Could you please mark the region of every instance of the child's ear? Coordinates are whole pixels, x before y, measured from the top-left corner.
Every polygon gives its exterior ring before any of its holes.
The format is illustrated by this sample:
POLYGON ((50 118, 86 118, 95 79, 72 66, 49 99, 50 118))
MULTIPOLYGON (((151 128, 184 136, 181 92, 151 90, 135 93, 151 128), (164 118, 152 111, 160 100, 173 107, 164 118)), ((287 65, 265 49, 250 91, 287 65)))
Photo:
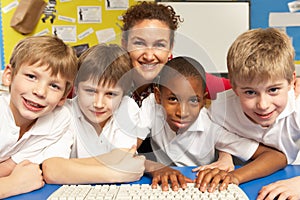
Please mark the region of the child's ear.
POLYGON ((2 84, 5 86, 10 86, 12 81, 12 74, 13 70, 11 65, 9 63, 5 68, 2 75, 2 84))
POLYGON ((160 95, 161 97, 160 91, 158 87, 154 87, 154 92, 156 103, 161 104, 161 98, 160 95))
POLYGON ((57 105, 58 106, 63 106, 65 102, 67 99, 66 95, 65 97, 61 98, 61 99, 57 105))
POLYGON ((232 87, 232 89, 236 95, 237 96, 239 96, 238 91, 237 93, 236 87, 232 87))
POLYGON ((296 81, 297 77, 296 75, 296 71, 293 72, 293 77, 291 83, 292 86, 295 86, 296 81))
POLYGON ((288 90, 293 89, 294 89, 296 96, 300 95, 299 94, 300 89, 299 88, 299 78, 297 78, 296 73, 296 71, 294 71, 292 76, 293 76, 291 81, 288 87, 290 89, 288 90))

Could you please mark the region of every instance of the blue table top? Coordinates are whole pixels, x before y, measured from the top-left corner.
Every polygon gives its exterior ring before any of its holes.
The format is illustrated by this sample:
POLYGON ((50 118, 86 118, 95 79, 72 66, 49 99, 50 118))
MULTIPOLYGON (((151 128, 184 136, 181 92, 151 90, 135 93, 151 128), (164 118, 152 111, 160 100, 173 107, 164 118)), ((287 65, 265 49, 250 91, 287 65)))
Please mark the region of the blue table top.
MULTIPOLYGON (((290 178, 296 176, 300 176, 300 165, 296 166, 288 166, 281 170, 277 171, 277 172, 266 177, 247 182, 240 185, 240 186, 244 191, 246 193, 250 200, 255 200, 259 191, 261 187, 269 184, 276 181, 290 178)), ((15 196, 6 199, 9 200, 22 200, 26 199, 35 200, 42 200, 47 199, 48 196, 62 185, 56 185, 46 184, 44 187, 38 190, 28 193, 15 196)), ((191 171, 194 167, 176 167, 176 169, 180 170, 183 174, 192 179, 194 179, 196 174, 191 171)), ((133 182, 131 183, 134 184, 151 183, 151 178, 147 176, 143 176, 139 181, 133 182)))

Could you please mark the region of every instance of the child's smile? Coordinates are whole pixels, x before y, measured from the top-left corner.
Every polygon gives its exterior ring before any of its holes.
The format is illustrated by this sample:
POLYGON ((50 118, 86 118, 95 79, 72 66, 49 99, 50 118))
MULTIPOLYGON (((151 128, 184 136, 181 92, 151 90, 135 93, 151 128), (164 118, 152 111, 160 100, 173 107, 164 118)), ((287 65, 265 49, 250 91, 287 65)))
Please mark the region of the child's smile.
POLYGON ((23 96, 23 100, 24 100, 23 102, 24 106, 28 108, 28 110, 34 111, 38 112, 36 111, 40 111, 44 108, 46 107, 40 104, 29 100, 24 98, 23 96))

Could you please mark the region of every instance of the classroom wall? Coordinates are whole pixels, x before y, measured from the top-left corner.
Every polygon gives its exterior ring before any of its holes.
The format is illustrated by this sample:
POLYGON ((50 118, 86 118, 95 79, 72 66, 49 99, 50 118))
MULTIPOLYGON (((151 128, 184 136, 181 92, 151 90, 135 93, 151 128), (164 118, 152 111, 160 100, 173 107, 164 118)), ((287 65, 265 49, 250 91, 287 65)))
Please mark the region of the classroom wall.
POLYGON ((135 0, 57 0, 55 17, 55 21, 51 25, 50 18, 46 19, 44 24, 41 19, 45 16, 42 16, 32 33, 27 35, 23 35, 10 27, 10 22, 20 0, 1 0, 1 7, 2 29, 0 37, 0 41, 2 44, 0 49, 1 57, 0 59, 2 68, 3 69, 5 64, 9 62, 9 58, 13 48, 18 41, 28 36, 35 35, 56 34, 66 42, 72 46, 87 44, 90 46, 103 42, 112 43, 120 43, 120 36, 121 32, 120 25, 121 24, 120 17, 130 5, 137 3, 135 0), (83 20, 80 21, 79 8, 83 8, 83 20), (107 5, 109 1, 111 5, 107 5))
MULTIPOLYGON (((4 55, 3 50, 4 50, 3 46, 3 42, 2 37, 3 39, 2 34, 2 15, 1 13, 0 16, 0 70, 4 68, 4 55)), ((0 0, 0 8, 2 8, 2 3, 0 0)), ((1 79, 0 82, 1 83, 2 83, 1 79)), ((2 13, 2 9, 1 12, 2 13)))
MULTIPOLYGON (((78 34, 82 33, 91 27, 93 28, 93 32, 86 37, 80 40, 78 39, 74 42, 69 42, 72 46, 87 43, 91 45, 98 43, 96 32, 100 30, 105 30, 102 34, 103 36, 111 34, 112 28, 117 39, 109 42, 119 42, 121 31, 117 24, 121 22, 117 18, 126 10, 118 9, 107 9, 107 1, 103 0, 57 0, 57 5, 56 7, 57 11, 56 15, 64 16, 76 19, 74 23, 56 19, 54 23, 51 24, 48 19, 47 23, 43 23, 40 21, 33 33, 28 35, 37 34, 48 29, 49 32, 52 32, 52 25, 74 25, 76 26, 76 33, 78 34), (101 6, 102 15, 103 15, 101 23, 93 23, 89 24, 85 23, 78 23, 78 19, 77 6, 82 6, 82 5, 86 6, 93 5, 101 6)), ((16 8, 14 7, 5 13, 3 8, 21 0, 1 0, 0 3, 1 10, 0 21, 0 40, 0 60, 1 68, 3 69, 8 60, 13 47, 18 41, 26 36, 23 35, 13 30, 9 25, 10 20, 16 8)), ((272 12, 289 12, 287 4, 293 0, 276 0, 276 4, 274 0, 250 0, 250 28, 265 28, 269 26, 269 14, 272 12)), ((287 33, 292 39, 296 52, 296 63, 300 63, 300 27, 296 26, 286 28, 287 33)), ((138 1, 132 0, 128 0, 128 5, 134 4, 138 1)), ((123 2, 120 0, 116 0, 116 2, 123 2)))
POLYGON ((228 50, 233 41, 242 33, 250 29, 250 7, 249 2, 225 1, 219 2, 208 1, 210 2, 203 2, 159 2, 161 3, 172 6, 177 14, 179 15, 183 21, 179 26, 175 34, 175 42, 173 50, 173 56, 183 55, 192 57, 199 61, 205 68, 207 72, 218 74, 227 73, 226 60, 228 50))
MULTIPOLYGON (((288 13, 292 15, 297 15, 298 11, 295 13, 290 13, 288 5, 289 2, 294 2, 291 0, 276 0, 276 4, 273 0, 251 0, 251 28, 264 28, 269 27, 270 13, 288 13)), ((295 49, 296 53, 296 59, 297 63, 299 62, 300 58, 300 26, 288 26, 286 27, 282 27, 280 28, 285 28, 287 33, 292 39, 293 45, 295 49)), ((298 20, 300 25, 300 15, 298 20)))
POLYGON ((251 0, 251 28, 264 28, 269 27, 270 14, 273 13, 284 14, 288 14, 288 16, 295 18, 296 21, 298 21, 297 26, 294 25, 285 27, 279 27, 284 29, 286 29, 285 30, 290 37, 291 37, 293 45, 295 49, 296 56, 295 57, 296 69, 296 73, 299 78, 300 74, 300 22, 300 18, 299 11, 294 12, 296 13, 291 13, 288 6, 288 3, 293 2, 295 1, 290 0, 276 0, 276 4, 273 0, 251 0))

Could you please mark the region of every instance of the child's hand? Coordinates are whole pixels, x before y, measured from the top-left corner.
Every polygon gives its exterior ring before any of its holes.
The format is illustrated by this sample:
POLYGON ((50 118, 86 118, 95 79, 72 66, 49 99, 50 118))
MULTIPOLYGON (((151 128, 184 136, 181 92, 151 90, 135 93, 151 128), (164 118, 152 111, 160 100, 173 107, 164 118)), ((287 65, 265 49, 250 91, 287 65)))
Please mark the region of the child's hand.
POLYGON ((266 200, 281 199, 293 199, 297 200, 300 199, 300 193, 299 189, 300 181, 300 176, 295 177, 290 179, 278 181, 276 182, 263 187, 260 191, 258 196, 257 199, 257 200, 261 200, 265 199, 266 200))
POLYGON ((44 186, 45 183, 44 183, 42 175, 42 171, 40 169, 38 164, 31 163, 30 161, 26 160, 16 165, 16 166, 8 178, 10 181, 12 188, 15 188, 14 191, 17 194, 28 192, 38 189, 44 186))
POLYGON ((136 146, 135 146, 130 149, 115 149, 108 153, 100 155, 97 158, 101 163, 117 172, 122 176, 118 182, 121 182, 122 180, 126 180, 126 182, 131 181, 135 181, 139 179, 143 176, 145 168, 145 157, 143 156, 137 156, 135 155, 136 151, 136 146))
MULTIPOLYGON (((229 172, 234 170, 234 165, 231 154, 221 151, 219 151, 219 157, 217 161, 212 163, 208 165, 200 166, 192 170, 193 172, 200 171, 206 169, 218 168, 225 171, 229 172)), ((197 174, 198 176, 198 173, 197 174)))
POLYGON ((163 191, 168 191, 169 187, 168 181, 169 182, 170 180, 171 184, 171 187, 173 191, 177 191, 181 186, 181 188, 185 188, 187 187, 186 182, 193 182, 192 180, 186 177, 179 171, 171 168, 167 166, 166 166, 151 172, 152 178, 153 176, 152 183, 152 188, 157 188, 158 183, 161 183, 161 187, 163 191))
POLYGON ((9 176, 15 167, 16 165, 16 163, 10 158, 0 163, 0 177, 2 177, 9 176))
MULTIPOLYGON (((232 162, 226 163, 223 161, 219 161, 219 160, 217 161, 212 163, 208 165, 206 165, 200 166, 191 170, 194 172, 196 172, 201 171, 207 169, 219 168, 219 169, 229 172, 234 170, 234 166, 232 162)), ((197 174, 198 176, 198 173, 197 174)))
POLYGON ((200 191, 205 192, 206 190, 209 192, 214 192, 217 186, 220 184, 219 189, 221 191, 227 188, 228 184, 233 183, 238 185, 239 183, 238 179, 231 173, 223 170, 217 169, 219 168, 215 168, 213 169, 206 169, 198 172, 198 175, 195 181, 195 184, 197 188, 199 188, 200 191))

